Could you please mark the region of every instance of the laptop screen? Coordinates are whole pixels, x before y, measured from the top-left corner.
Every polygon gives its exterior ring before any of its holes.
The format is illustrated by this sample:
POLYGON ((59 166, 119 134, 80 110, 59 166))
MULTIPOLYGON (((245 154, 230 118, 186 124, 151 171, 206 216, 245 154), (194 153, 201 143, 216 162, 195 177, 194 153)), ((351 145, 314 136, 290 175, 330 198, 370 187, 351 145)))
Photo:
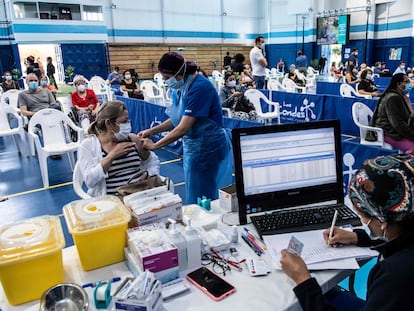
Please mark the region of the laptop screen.
POLYGON ((236 180, 236 186, 239 203, 239 214, 241 223, 246 223, 247 215, 274 210, 282 208, 334 200, 338 202, 343 202, 341 147, 339 121, 335 120, 324 121, 233 129, 232 130, 236 180))

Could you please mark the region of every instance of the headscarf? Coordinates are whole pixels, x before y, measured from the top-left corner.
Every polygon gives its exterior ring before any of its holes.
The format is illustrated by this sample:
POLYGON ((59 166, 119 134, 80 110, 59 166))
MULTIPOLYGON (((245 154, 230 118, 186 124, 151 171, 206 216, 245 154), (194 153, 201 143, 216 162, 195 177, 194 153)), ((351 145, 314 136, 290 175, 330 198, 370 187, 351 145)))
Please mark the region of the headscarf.
POLYGON ((372 159, 366 160, 353 176, 350 183, 349 190, 349 196, 355 208, 365 214, 375 218, 382 222, 399 221, 403 221, 413 217, 414 213, 412 206, 413 200, 414 160, 414 156, 410 154, 399 154, 390 156, 382 156, 372 159))

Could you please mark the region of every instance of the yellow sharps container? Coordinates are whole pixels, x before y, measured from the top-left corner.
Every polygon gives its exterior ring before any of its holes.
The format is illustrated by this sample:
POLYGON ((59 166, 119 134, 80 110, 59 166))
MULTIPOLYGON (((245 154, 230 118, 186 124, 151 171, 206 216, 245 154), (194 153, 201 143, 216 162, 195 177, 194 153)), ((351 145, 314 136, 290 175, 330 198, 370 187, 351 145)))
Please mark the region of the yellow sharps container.
POLYGON ((124 260, 124 248, 126 245, 126 230, 131 217, 129 211, 117 197, 113 196, 105 196, 101 197, 74 201, 64 206, 63 210, 65 218, 69 231, 72 235, 78 252, 83 270, 90 270, 116 263, 124 260))
POLYGON ((62 259, 62 249, 65 243, 61 225, 58 216, 42 216, 21 221, 14 223, 5 224, 0 227, 0 280, 8 301, 12 305, 16 305, 39 299, 45 290, 54 285, 64 282, 64 273, 62 259))

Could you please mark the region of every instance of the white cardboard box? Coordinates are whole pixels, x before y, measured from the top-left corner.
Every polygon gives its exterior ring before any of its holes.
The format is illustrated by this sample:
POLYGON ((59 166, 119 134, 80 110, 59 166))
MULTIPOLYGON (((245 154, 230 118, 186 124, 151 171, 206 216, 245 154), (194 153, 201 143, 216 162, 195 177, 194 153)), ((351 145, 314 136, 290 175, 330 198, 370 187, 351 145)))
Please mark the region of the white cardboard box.
POLYGON ((220 207, 223 209, 227 211, 236 212, 238 211, 238 201, 236 191, 236 186, 237 185, 233 184, 232 185, 219 189, 219 197, 220 207))

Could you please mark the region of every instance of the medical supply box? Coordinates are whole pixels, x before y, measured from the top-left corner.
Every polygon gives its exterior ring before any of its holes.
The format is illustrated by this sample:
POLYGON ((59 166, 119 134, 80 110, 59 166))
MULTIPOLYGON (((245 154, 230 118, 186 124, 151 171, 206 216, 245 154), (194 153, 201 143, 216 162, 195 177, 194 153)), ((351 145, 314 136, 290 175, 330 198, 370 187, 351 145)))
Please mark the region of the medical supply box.
POLYGON ((179 276, 178 250, 167 235, 164 229, 159 228, 159 224, 154 224, 136 228, 127 229, 128 246, 131 253, 134 258, 134 261, 138 263, 138 267, 140 271, 148 270, 154 273, 156 277, 162 284, 178 278, 179 276))
POLYGON ((62 250, 65 244, 62 228, 58 217, 54 216, 42 216, 21 221, 14 223, 5 224, 0 227, 0 280, 4 291, 8 301, 11 305, 16 305, 39 299, 45 290, 54 285, 64 282, 64 274, 62 258, 62 250))
POLYGON ((134 193, 124 197, 124 203, 131 213, 132 219, 129 227, 131 228, 156 223, 166 223, 169 218, 177 220, 182 220, 182 200, 180 196, 169 191, 166 186, 162 186, 151 189, 134 193))
POLYGON ((119 262, 124 261, 124 248, 126 245, 126 230, 131 217, 129 211, 117 197, 113 196, 105 196, 94 198, 74 201, 64 206, 63 211, 64 215, 69 231, 72 235, 79 255, 83 270, 91 270, 119 262))
POLYGON ((237 185, 233 184, 218 190, 220 191, 219 192, 219 197, 220 207, 225 210, 229 212, 237 212, 238 210, 238 202, 236 190, 236 186, 237 185))

